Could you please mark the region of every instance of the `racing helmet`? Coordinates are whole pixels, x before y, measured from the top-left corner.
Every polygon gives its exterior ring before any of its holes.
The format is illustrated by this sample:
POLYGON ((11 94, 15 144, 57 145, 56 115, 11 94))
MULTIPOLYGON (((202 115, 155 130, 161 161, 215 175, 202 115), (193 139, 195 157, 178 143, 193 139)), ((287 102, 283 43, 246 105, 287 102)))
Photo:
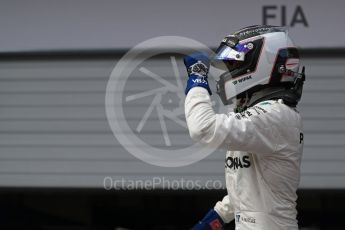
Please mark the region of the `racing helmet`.
POLYGON ((292 105, 296 105, 300 99, 302 92, 303 82, 305 78, 304 73, 304 66, 302 73, 298 73, 300 65, 299 53, 297 48, 288 35, 287 29, 283 27, 264 25, 254 25, 242 29, 232 34, 225 37, 216 51, 211 64, 217 68, 221 68, 226 71, 219 77, 217 84, 217 91, 224 105, 232 104, 235 101, 251 98, 254 93, 268 88, 279 89, 275 91, 266 91, 266 95, 263 95, 266 99, 281 98, 292 105))

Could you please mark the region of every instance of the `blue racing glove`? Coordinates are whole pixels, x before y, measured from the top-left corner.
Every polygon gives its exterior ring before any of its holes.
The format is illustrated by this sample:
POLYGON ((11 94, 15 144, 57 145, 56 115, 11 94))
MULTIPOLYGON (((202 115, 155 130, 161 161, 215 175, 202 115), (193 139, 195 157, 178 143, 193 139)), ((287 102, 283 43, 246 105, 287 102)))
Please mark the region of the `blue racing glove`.
POLYGON ((214 209, 210 209, 209 211, 203 219, 190 230, 220 230, 224 224, 223 220, 221 218, 218 214, 214 209))
POLYGON ((209 94, 212 95, 212 93, 209 87, 208 80, 207 78, 210 65, 210 62, 207 53, 197 52, 199 53, 194 53, 189 55, 184 58, 184 63, 187 69, 188 75, 189 76, 185 92, 186 96, 187 94, 191 88, 198 86, 198 87, 202 87, 208 90, 209 94))

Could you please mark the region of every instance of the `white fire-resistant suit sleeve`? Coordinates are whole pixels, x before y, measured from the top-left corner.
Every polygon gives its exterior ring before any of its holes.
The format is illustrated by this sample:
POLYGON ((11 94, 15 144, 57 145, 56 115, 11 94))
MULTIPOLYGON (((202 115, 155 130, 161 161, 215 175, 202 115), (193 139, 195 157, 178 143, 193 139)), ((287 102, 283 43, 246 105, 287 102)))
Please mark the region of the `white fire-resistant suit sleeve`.
POLYGON ((222 219, 225 223, 227 223, 231 222, 234 218, 234 210, 228 195, 226 195, 223 199, 222 201, 218 201, 215 206, 214 209, 222 219))
POLYGON ((190 135, 194 140, 211 146, 224 147, 227 149, 235 151, 244 151, 259 154, 269 154, 275 152, 279 141, 279 133, 277 129, 278 125, 275 125, 279 119, 279 111, 273 115, 268 113, 273 109, 267 108, 264 109, 260 107, 248 109, 245 113, 241 114, 232 113, 226 114, 216 114, 211 105, 210 97, 206 89, 199 87, 193 87, 186 96, 185 105, 185 112, 187 124, 190 135))

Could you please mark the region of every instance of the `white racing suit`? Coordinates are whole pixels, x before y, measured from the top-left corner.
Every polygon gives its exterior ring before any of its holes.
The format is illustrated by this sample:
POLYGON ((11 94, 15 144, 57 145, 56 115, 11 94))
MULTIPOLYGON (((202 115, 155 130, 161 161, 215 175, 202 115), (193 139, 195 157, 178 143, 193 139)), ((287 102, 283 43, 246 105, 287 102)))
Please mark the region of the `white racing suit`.
POLYGON ((199 87, 193 87, 187 95, 185 102, 185 113, 190 135, 195 140, 210 145, 218 145, 227 149, 225 164, 225 175, 228 195, 215 205, 215 210, 227 224, 235 218, 236 230, 297 230, 296 192, 300 177, 300 168, 303 146, 302 119, 295 109, 284 104, 282 100, 272 100, 260 102, 241 113, 216 114, 211 106, 210 97, 206 89, 199 87))

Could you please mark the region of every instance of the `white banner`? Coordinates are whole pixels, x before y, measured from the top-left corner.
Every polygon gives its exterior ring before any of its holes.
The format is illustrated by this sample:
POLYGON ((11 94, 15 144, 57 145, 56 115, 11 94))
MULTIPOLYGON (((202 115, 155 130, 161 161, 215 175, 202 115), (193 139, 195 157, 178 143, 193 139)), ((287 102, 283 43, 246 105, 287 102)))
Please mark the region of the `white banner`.
POLYGON ((268 0, 254 1, 244 0, 240 1, 222 0, 215 1, 193 0, 188 1, 180 0, 169 1, 153 0, 140 1, 130 0, 123 1, 91 0, 60 1, 50 0, 34 0, 28 1, 14 0, 1 2, 0 13, 0 51, 27 50, 76 49, 129 48, 142 41, 152 37, 168 35, 183 36, 195 39, 211 47, 216 47, 224 36, 245 26, 256 24, 263 24, 284 25, 290 27, 292 36, 298 45, 305 48, 314 47, 345 47, 344 37, 345 33, 344 27, 345 17, 344 11, 345 1, 339 0, 322 1, 318 0, 312 1, 302 0, 278 1, 268 0))

